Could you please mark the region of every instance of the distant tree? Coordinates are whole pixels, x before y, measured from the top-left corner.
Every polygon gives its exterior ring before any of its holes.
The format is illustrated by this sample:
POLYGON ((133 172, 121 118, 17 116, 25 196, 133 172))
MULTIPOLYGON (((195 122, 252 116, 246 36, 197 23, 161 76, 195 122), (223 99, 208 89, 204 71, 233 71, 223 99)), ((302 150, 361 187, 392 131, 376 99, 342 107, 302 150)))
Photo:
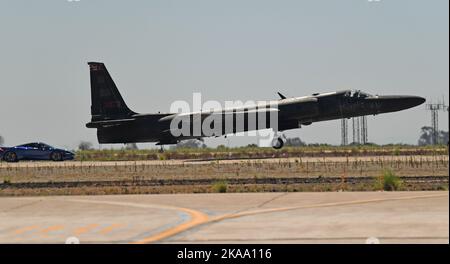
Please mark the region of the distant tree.
POLYGON ((4 143, 4 139, 0 134, 0 145, 1 147, 4 143))
POLYGON ((421 146, 430 145, 432 144, 432 140, 433 128, 431 127, 425 126, 421 128, 421 133, 420 137, 418 141, 418 145, 421 146))
MULTIPOLYGON (((428 126, 425 126, 421 128, 421 134, 418 143, 419 146, 432 145, 433 143, 433 128, 428 126)), ((449 140, 449 133, 445 131, 439 131, 438 134, 438 143, 444 144, 448 144, 449 140)))
POLYGON ((332 147, 332 146, 331 144, 323 143, 310 143, 312 144, 307 144, 307 146, 314 147, 332 147))
POLYGON ((137 150, 139 149, 136 143, 129 143, 125 145, 125 149, 128 150, 137 150))
POLYGON ((347 145, 349 146, 378 146, 377 144, 372 142, 368 142, 364 144, 356 142, 352 142, 347 145))
POLYGON ((295 147, 302 146, 306 146, 306 143, 302 141, 299 137, 294 137, 296 138, 287 138, 285 144, 285 146, 291 146, 295 147))
POLYGON ((254 144, 249 144, 245 147, 252 148, 257 148, 258 146, 259 145, 252 143, 254 144))
POLYGON ((196 149, 201 148, 205 148, 207 147, 202 140, 193 139, 189 139, 189 140, 180 141, 176 146, 176 148, 192 148, 196 149))
POLYGON ((224 150, 228 148, 226 146, 222 144, 222 145, 217 146, 218 151, 219 150, 224 150))
POLYGON ((92 150, 93 148, 93 144, 90 142, 85 141, 81 141, 79 145, 78 144, 78 149, 81 150, 92 150))

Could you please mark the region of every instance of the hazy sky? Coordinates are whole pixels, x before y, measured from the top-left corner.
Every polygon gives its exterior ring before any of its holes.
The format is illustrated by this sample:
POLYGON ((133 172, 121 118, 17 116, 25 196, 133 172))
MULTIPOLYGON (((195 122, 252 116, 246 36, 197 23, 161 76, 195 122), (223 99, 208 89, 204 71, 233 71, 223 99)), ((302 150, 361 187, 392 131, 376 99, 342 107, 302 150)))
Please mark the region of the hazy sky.
MULTIPOLYGON (((435 101, 444 97, 448 103, 449 73, 449 0, 382 0, 376 3, 365 0, 225 0, 176 0, 144 1, 82 0, 78 2, 63 0, 0 0, 0 132, 9 146, 36 140, 74 149, 81 139, 97 143, 95 130, 84 128, 90 118, 90 95, 88 61, 104 61, 129 107, 138 112, 168 111, 171 103, 176 100, 192 100, 192 92, 202 92, 204 100, 267 100, 277 98, 276 92, 280 91, 291 97, 344 89, 359 89, 375 94, 419 95, 435 101)), ((402 142, 416 144, 421 126, 430 125, 430 113, 421 106, 404 112, 369 117, 369 141, 379 143, 402 142)), ((307 142, 340 143, 339 121, 329 121, 289 132, 287 136, 298 136, 307 142)), ((230 145, 254 143, 254 140, 230 139, 230 145)), ((448 128, 447 112, 440 115, 441 128, 448 128)), ((209 145, 227 143, 225 139, 207 140, 209 145)))

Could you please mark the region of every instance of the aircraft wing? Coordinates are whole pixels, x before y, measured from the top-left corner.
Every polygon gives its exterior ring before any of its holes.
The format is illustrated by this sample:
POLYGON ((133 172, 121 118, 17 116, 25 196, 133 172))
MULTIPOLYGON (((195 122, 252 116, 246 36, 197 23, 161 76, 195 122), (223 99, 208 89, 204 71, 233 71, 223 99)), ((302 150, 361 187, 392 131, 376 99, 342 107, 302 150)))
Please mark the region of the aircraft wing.
POLYGON ((260 108, 256 109, 256 108, 249 109, 239 108, 231 109, 220 111, 195 112, 175 114, 166 116, 158 120, 158 122, 170 122, 176 119, 184 121, 193 120, 193 118, 200 118, 203 120, 210 116, 220 115, 224 116, 235 115, 239 115, 261 113, 266 113, 279 112, 279 108, 260 108))

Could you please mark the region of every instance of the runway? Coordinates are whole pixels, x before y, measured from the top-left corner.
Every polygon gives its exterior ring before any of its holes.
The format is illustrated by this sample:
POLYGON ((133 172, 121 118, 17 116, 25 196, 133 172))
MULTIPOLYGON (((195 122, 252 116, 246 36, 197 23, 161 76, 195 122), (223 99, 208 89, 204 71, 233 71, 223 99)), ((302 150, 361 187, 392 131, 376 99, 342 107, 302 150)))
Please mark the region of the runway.
POLYGON ((262 193, 208 194, 102 196, 80 196, 0 198, 0 243, 64 243, 70 237, 74 237, 82 243, 366 243, 368 238, 374 238, 381 243, 449 243, 449 192, 329 192, 327 193, 262 193))

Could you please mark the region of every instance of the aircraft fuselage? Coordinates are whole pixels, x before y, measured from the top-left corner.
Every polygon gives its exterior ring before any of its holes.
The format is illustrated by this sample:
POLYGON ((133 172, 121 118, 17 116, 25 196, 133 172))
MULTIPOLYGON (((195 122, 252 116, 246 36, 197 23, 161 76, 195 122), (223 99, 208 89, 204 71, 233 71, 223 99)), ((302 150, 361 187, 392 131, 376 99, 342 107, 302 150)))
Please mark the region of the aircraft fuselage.
POLYGON ((96 128, 99 143, 123 143, 156 142, 161 145, 170 144, 175 144, 181 140, 214 136, 220 136, 248 131, 263 129, 273 129, 278 132, 294 129, 317 122, 400 111, 417 106, 425 102, 424 98, 416 96, 375 96, 358 91, 347 90, 293 98, 287 98, 281 95, 281 100, 248 106, 236 107, 227 109, 182 113, 152 114, 138 114, 132 111, 127 107, 103 63, 89 63, 91 70, 91 86, 92 104, 91 108, 92 120, 86 126, 90 128, 96 128), (206 133, 201 129, 196 131, 196 125, 205 128, 205 122, 209 122, 206 127, 210 130, 214 130, 213 134, 206 133), (180 130, 185 124, 189 125, 188 133, 178 134, 173 130, 180 130))

